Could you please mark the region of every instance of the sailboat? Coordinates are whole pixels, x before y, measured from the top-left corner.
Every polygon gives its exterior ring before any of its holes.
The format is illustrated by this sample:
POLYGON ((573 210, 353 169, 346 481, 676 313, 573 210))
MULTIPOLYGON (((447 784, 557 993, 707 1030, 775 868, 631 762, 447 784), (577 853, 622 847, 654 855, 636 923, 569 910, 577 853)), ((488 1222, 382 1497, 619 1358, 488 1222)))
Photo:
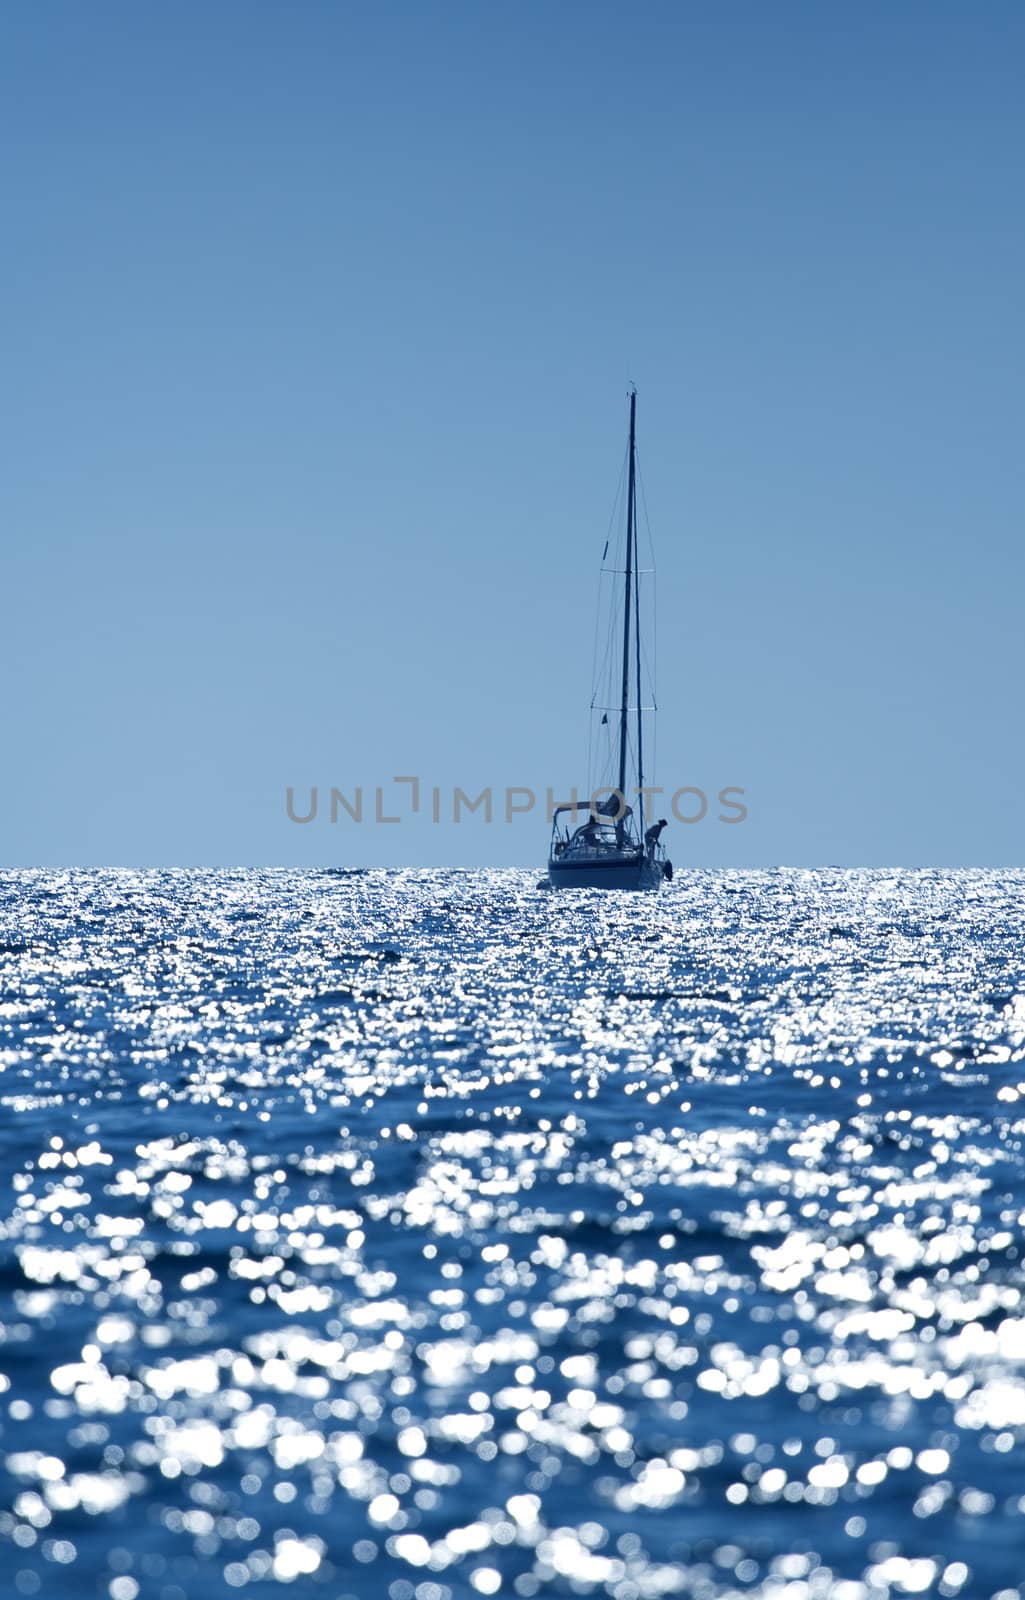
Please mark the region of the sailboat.
MULTIPOLYGON (((653 891, 672 878, 673 869, 661 840, 665 819, 645 828, 643 752, 642 650, 636 490, 636 389, 631 387, 626 502, 626 554, 623 589, 621 695, 618 710, 618 784, 599 798, 597 790, 584 801, 573 800, 554 809, 548 864, 548 884, 552 889, 575 888, 653 891), (634 749, 630 749, 631 710, 636 716, 634 749), (629 804, 627 782, 631 774, 636 780, 630 792, 637 806, 629 804), (631 707, 631 687, 637 692, 631 707)), ((608 723, 608 707, 601 720, 608 723)))

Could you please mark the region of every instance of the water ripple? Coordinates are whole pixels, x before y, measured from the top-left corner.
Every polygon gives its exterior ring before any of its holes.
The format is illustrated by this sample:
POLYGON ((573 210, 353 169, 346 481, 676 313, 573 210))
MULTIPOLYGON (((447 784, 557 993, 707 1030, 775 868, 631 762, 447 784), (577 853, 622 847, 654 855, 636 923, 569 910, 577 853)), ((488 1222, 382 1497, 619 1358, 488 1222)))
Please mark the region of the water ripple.
POLYGON ((693 872, 658 897, 538 894, 533 873, 123 872, 0 874, 0 1526, 11 1593, 165 1600, 276 1595, 284 1583, 337 1599, 458 1600, 479 1595, 881 1600, 911 1595, 1017 1600, 1025 1540, 1025 1318, 1021 1265, 1025 1115, 1025 874, 985 872, 693 872))

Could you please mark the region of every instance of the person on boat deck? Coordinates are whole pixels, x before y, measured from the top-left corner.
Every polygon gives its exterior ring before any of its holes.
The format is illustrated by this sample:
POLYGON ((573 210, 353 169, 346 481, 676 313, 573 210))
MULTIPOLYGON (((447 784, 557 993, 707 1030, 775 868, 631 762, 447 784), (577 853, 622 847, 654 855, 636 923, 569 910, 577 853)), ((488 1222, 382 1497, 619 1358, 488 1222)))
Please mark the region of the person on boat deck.
POLYGON ((658 843, 661 833, 667 825, 667 819, 661 819, 645 831, 645 840, 649 854, 653 852, 655 847, 658 843))

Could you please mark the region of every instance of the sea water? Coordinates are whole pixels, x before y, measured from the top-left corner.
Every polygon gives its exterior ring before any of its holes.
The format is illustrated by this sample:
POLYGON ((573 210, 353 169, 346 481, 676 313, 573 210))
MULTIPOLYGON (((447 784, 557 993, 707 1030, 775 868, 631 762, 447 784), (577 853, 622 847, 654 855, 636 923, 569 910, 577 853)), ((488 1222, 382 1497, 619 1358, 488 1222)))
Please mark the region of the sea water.
POLYGON ((1025 1311, 1021 1262, 1025 1117, 1025 875, 1010 872, 684 872, 660 895, 541 894, 534 872, 12 872, 0 879, 0 1594, 216 1600, 228 1594, 462 1600, 479 1595, 879 1600, 909 1595, 1014 1598, 1025 1573, 1025 1311))

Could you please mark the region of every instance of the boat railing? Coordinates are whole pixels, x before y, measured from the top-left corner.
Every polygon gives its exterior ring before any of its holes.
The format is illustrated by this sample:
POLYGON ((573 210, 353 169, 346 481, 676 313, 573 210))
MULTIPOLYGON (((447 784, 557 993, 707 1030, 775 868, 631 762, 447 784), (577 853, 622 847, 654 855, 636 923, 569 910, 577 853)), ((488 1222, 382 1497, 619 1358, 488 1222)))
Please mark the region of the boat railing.
POLYGON ((634 860, 643 854, 642 846, 634 839, 628 838, 621 843, 614 840, 598 843, 592 843, 569 836, 553 834, 551 852, 552 858, 562 858, 567 856, 575 862, 586 862, 605 861, 617 857, 624 860, 634 860))

